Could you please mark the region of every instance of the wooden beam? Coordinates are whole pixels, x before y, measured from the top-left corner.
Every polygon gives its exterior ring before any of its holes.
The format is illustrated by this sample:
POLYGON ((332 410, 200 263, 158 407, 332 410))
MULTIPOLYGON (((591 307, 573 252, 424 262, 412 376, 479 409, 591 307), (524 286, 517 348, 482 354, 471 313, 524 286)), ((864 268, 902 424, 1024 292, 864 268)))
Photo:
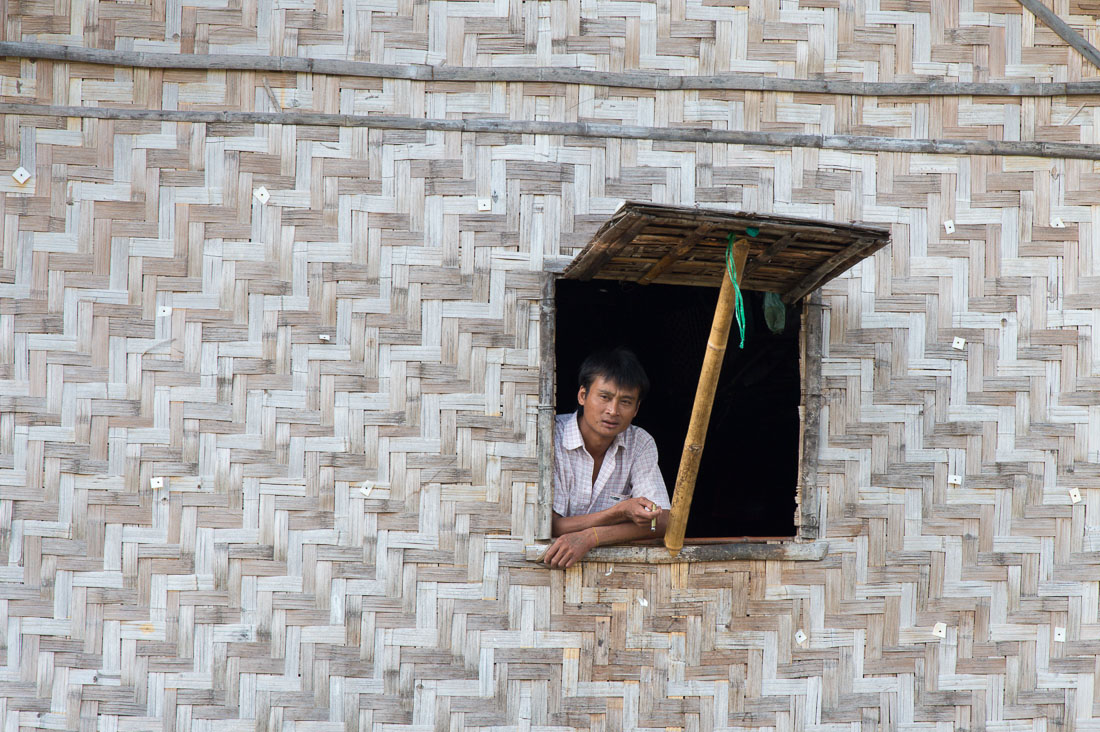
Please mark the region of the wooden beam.
POLYGON ((556 364, 555 331, 556 322, 555 301, 555 275, 545 272, 540 303, 539 364, 539 399, 537 416, 538 458, 539 472, 538 501, 536 523, 536 539, 550 539, 552 535, 552 524, 554 453, 553 439, 556 408, 555 379, 556 364))
POLYGON ((680 259, 688 253, 704 238, 716 229, 715 225, 703 224, 698 227, 678 244, 672 250, 656 263, 638 280, 639 284, 646 285, 652 282, 676 263, 680 259))
POLYGON ((886 244, 880 240, 874 239, 862 239, 827 259, 807 275, 797 284, 781 296, 784 303, 791 303, 796 301, 825 282, 830 275, 846 262, 850 262, 849 266, 853 265, 872 248, 879 248, 886 244))
MULTIPOLYGON (((665 546, 671 556, 676 556, 682 548, 697 476, 717 386, 735 310, 736 288, 727 275, 723 278, 705 354, 676 481, 670 514, 664 538, 665 546)), ((741 239, 733 244, 733 257, 739 284, 742 279, 749 247, 748 239, 741 239)))
POLYGON ((778 254, 784 250, 799 238, 799 233, 792 233, 780 238, 771 244, 758 256, 747 262, 745 269, 744 278, 749 278, 758 268, 767 264, 778 254))
POLYGON ((443 82, 529 82, 661 90, 721 90, 820 94, 854 96, 941 96, 1054 97, 1100 94, 1100 81, 1068 82, 953 82, 943 81, 893 82, 861 82, 813 79, 792 79, 736 73, 716 75, 672 75, 643 72, 606 72, 556 67, 458 67, 421 64, 386 64, 332 59, 236 54, 191 54, 121 51, 29 42, 0 42, 0 53, 3 57, 131 67, 206 71, 217 70, 323 74, 339 76, 443 82))
POLYGON ((476 133, 555 135, 591 138, 637 139, 726 144, 767 147, 831 149, 852 152, 891 152, 960 155, 1020 156, 1063 159, 1100 160, 1100 145, 1090 144, 1028 141, 913 139, 862 136, 743 131, 677 127, 669 128, 582 122, 475 119, 428 119, 386 115, 333 114, 313 112, 248 112, 117 108, 0 103, 0 115, 197 123, 297 125, 476 133))
POLYGON ((798 506, 795 518, 801 540, 817 539, 820 532, 820 491, 817 484, 821 412, 824 402, 822 390, 823 307, 821 293, 818 289, 809 295, 803 309, 802 347, 802 407, 803 417, 800 421, 799 465, 799 489, 797 493, 798 506))
MULTIPOLYGON (((673 556, 662 546, 621 545, 596 547, 585 555, 581 562, 608 562, 618 564, 636 563, 641 564, 667 564, 675 562, 752 561, 819 561, 828 554, 829 546, 827 541, 799 542, 789 540, 775 543, 743 542, 733 542, 716 544, 687 544, 678 555, 673 556)), ((527 561, 537 562, 550 545, 543 543, 526 545, 525 554, 527 561)))
POLYGON ((597 232, 597 237, 583 253, 583 257, 575 261, 564 273, 564 278, 585 281, 591 280, 608 261, 617 254, 643 229, 650 223, 650 217, 626 214, 601 233, 597 232))
POLYGON ((1037 19, 1053 31, 1069 45, 1076 50, 1095 67, 1100 68, 1100 52, 1063 20, 1039 0, 1017 0, 1020 4, 1033 14, 1037 19))

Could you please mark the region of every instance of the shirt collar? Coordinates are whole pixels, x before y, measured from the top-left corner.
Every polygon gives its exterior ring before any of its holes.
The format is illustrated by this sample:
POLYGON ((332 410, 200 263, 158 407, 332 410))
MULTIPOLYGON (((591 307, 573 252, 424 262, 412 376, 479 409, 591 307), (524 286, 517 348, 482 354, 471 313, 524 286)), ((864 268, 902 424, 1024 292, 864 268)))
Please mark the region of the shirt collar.
MULTIPOLYGON (((585 447, 578 423, 582 412, 578 409, 567 422, 563 436, 563 447, 568 450, 573 450, 585 447)), ((619 448, 624 447, 625 437, 629 427, 614 438, 608 449, 609 454, 619 448)))

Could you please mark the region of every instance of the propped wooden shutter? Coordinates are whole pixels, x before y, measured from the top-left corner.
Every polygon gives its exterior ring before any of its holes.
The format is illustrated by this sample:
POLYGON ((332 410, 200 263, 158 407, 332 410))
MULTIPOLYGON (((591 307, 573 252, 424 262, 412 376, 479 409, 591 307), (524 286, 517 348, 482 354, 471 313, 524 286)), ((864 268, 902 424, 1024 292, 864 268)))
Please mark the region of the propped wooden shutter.
POLYGON ((562 273, 565 279, 606 279, 650 283, 714 286, 721 288, 676 481, 664 546, 675 556, 682 547, 717 383, 731 326, 735 290, 727 274, 726 251, 730 237, 738 237, 733 250, 738 280, 742 289, 775 292, 787 303, 797 302, 889 243, 889 231, 881 228, 752 213, 628 202, 622 206, 562 273))

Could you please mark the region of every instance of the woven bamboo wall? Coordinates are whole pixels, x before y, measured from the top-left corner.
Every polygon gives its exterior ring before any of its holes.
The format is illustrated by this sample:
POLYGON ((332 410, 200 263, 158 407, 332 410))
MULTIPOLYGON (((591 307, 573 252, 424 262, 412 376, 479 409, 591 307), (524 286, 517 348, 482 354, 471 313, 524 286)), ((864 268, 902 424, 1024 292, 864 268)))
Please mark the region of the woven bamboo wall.
MULTIPOLYGON (((4 730, 400 730, 661 728, 1097 730, 1100 406, 1100 178, 1092 161, 858 153, 586 138, 8 116, 0 120, 0 710, 4 730), (891 224, 894 244, 828 287, 821 456, 823 561, 650 566, 594 564, 554 573, 522 559, 535 524, 538 305, 541 271, 570 257, 624 198, 891 224), (24 186, 6 175, 21 164, 34 174, 24 186)), ((747 7, 707 2, 145 3, 6 1, 3 38, 116 49, 317 56, 397 63, 570 66, 703 73, 731 70, 792 77, 1076 80, 1097 74, 1013 2, 750 2, 747 7)), ((880 98, 745 92, 663 92, 555 84, 439 83, 242 72, 169 71, 8 59, 0 62, 2 102, 177 109, 290 109, 457 118, 461 115, 889 136, 1099 142, 1100 101, 1090 98, 880 98)), ((1056 3, 1096 42, 1096 2, 1056 3)))

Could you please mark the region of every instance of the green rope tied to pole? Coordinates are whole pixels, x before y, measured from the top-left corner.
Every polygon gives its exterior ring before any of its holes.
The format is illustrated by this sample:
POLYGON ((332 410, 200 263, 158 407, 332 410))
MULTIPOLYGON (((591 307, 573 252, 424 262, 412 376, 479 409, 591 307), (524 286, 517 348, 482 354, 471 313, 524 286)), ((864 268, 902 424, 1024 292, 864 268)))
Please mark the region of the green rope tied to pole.
POLYGON ((727 272, 734 287, 735 291, 735 316, 740 332, 740 341, 739 348, 743 350, 745 341, 745 314, 743 297, 738 282, 733 253, 734 237, 732 231, 729 235, 726 253, 726 258, 727 272))

